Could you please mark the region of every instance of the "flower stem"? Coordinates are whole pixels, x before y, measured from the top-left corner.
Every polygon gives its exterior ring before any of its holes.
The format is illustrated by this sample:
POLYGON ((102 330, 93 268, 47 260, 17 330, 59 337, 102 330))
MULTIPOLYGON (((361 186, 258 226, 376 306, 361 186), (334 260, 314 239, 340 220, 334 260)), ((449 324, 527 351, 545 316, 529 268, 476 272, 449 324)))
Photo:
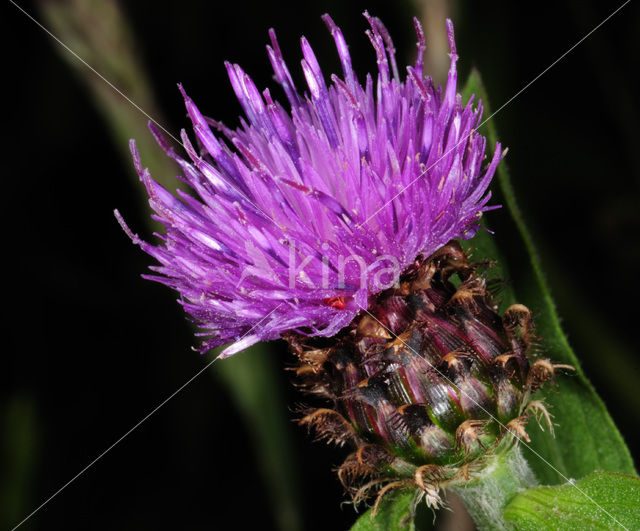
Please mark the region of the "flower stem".
POLYGON ((467 483, 449 488, 463 501, 479 530, 505 530, 512 529, 511 525, 504 521, 502 513, 507 504, 521 491, 537 485, 537 480, 517 445, 507 451, 492 458, 493 460, 483 471, 481 475, 467 483))

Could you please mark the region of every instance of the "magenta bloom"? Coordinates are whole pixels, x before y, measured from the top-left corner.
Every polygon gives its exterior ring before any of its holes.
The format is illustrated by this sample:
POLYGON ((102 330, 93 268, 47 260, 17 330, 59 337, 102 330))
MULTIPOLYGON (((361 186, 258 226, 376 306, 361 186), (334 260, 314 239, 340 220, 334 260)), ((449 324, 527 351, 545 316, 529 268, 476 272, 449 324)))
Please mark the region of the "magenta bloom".
POLYGON ((234 131, 202 115, 189 97, 182 91, 197 140, 197 149, 182 130, 182 139, 188 160, 175 153, 152 125, 151 129, 164 150, 181 166, 183 177, 200 199, 178 192, 179 199, 160 186, 142 166, 133 140, 130 144, 137 170, 148 191, 153 210, 167 229, 159 246, 146 243, 126 229, 134 241, 161 264, 150 268, 158 274, 146 276, 178 291, 185 310, 202 327, 202 350, 232 342, 223 355, 228 356, 258 341, 276 339, 289 330, 310 335, 331 336, 350 323, 377 293, 390 286, 419 255, 426 257, 454 238, 470 238, 477 230, 481 213, 489 209, 487 188, 502 154, 498 144, 490 163, 484 165, 486 140, 474 130, 481 120, 481 106, 463 105, 456 89, 456 52, 452 22, 447 23, 451 62, 446 88, 436 87, 430 77, 423 76, 422 59, 425 41, 420 23, 414 19, 418 40, 418 58, 402 80, 397 67, 392 42, 382 22, 364 13, 372 29, 367 32, 377 57, 378 71, 375 81, 369 74, 362 85, 355 76, 343 34, 327 14, 323 18, 334 37, 344 76, 332 75, 328 85, 308 41, 302 37, 302 65, 308 92, 301 94, 294 85, 272 29, 268 53, 276 77, 289 103, 285 108, 266 89, 261 93, 239 65, 226 64, 230 80, 247 118, 234 131))

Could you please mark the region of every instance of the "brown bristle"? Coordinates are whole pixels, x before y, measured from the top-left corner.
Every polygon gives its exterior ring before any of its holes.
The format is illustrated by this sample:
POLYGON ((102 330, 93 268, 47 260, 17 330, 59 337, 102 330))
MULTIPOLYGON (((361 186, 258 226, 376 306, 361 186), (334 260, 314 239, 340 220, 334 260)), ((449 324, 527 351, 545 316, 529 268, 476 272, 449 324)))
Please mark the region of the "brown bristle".
POLYGON ((342 446, 348 441, 355 441, 357 438, 354 428, 341 414, 333 410, 325 408, 319 408, 311 411, 298 421, 300 425, 306 425, 309 429, 314 428, 317 440, 322 440, 342 446))
POLYGON ((455 437, 457 445, 466 454, 470 454, 473 450, 475 445, 484 448, 480 437, 486 433, 485 429, 489 421, 475 420, 466 420, 457 428, 455 437))

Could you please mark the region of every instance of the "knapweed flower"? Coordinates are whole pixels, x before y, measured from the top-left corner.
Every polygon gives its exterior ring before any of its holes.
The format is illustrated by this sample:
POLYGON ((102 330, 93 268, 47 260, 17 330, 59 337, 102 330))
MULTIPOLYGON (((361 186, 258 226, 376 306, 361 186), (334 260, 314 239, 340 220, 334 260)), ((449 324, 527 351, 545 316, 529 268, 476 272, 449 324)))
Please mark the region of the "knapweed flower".
POLYGON ((157 141, 182 169, 182 177, 195 193, 172 195, 152 179, 131 142, 135 165, 146 187, 158 221, 167 227, 159 246, 143 242, 123 224, 130 236, 160 263, 151 278, 176 290, 186 311, 202 328, 202 350, 231 342, 221 356, 229 356, 258 341, 285 337, 298 360, 297 376, 304 389, 331 401, 331 407, 306 410, 300 422, 316 429, 320 437, 342 444, 348 441, 355 449, 339 469, 340 479, 358 501, 377 488, 382 495, 391 488, 413 485, 431 506, 439 503, 438 487, 469 479, 491 455, 511 446, 515 435, 526 438, 523 421, 529 411, 547 414, 542 404, 530 398, 533 392, 557 367, 542 359, 530 366, 528 354, 534 335, 530 313, 523 305, 514 305, 500 317, 479 265, 471 263, 455 240, 473 237, 490 198, 488 187, 503 153, 498 143, 490 159, 485 156, 486 140, 477 131, 483 108, 471 99, 465 103, 457 92, 456 53, 452 23, 446 22, 451 58, 446 87, 439 87, 421 70, 425 39, 417 19, 418 59, 401 77, 390 36, 381 22, 365 13, 378 67, 377 76, 358 81, 343 34, 327 14, 323 17, 335 41, 344 76, 332 75, 329 86, 308 41, 302 37, 302 69, 307 85, 306 92, 297 91, 273 31, 267 53, 289 105, 280 105, 267 88, 261 93, 239 65, 226 64, 231 83, 247 118, 235 130, 203 116, 183 90, 197 142, 193 143, 183 130, 182 141, 188 160, 177 154, 152 125, 157 141))
POLYGON ((464 107, 456 89, 456 52, 452 23, 447 22, 451 61, 446 88, 437 87, 421 70, 425 39, 417 19, 418 58, 402 79, 396 63, 392 41, 380 20, 366 15, 372 29, 367 32, 377 57, 378 73, 361 84, 355 75, 344 36, 328 15, 323 17, 335 40, 344 77, 332 76, 328 86, 310 44, 302 37, 302 67, 308 91, 297 91, 272 29, 268 53, 276 77, 289 103, 285 108, 266 89, 261 93, 239 65, 226 64, 231 83, 246 116, 236 131, 203 116, 190 98, 183 93, 198 145, 197 149, 183 130, 182 142, 190 161, 174 152, 151 125, 160 144, 181 167, 183 177, 199 198, 181 193, 179 200, 156 183, 141 164, 135 145, 131 145, 137 170, 148 191, 151 206, 167 229, 161 246, 135 240, 161 264, 150 277, 178 291, 185 310, 201 326, 206 337, 201 350, 235 341, 222 356, 230 355, 258 341, 274 339, 291 330, 314 336, 332 336, 349 324, 374 295, 393 284, 418 255, 428 256, 452 239, 472 237, 490 196, 486 191, 502 154, 498 144, 489 165, 485 164, 485 138, 474 131, 481 117, 481 106, 469 101, 464 107))

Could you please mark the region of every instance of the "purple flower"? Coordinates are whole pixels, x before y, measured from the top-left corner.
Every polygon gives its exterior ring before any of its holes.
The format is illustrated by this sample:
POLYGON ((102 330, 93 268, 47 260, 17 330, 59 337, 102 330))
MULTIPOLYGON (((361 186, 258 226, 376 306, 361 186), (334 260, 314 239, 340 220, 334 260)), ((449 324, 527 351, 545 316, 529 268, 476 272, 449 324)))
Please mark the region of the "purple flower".
POLYGON ((181 87, 197 141, 197 149, 183 129, 181 136, 188 159, 180 157, 150 123, 151 130, 162 147, 181 167, 184 180, 199 198, 178 191, 177 198, 153 180, 148 170, 143 168, 134 141, 130 143, 136 168, 146 187, 156 219, 167 227, 158 246, 142 241, 118 217, 132 239, 161 264, 150 268, 157 274, 144 276, 176 289, 186 312, 202 327, 202 351, 233 341, 222 355, 227 357, 259 341, 274 339, 289 331, 318 336, 331 336, 350 323, 376 294, 396 282, 400 275, 419 256, 427 257, 452 239, 473 237, 491 194, 486 191, 502 154, 499 143, 489 164, 483 168, 486 139, 476 132, 483 109, 469 101, 464 107, 457 91, 456 54, 452 22, 446 21, 451 60, 446 88, 436 87, 430 77, 423 76, 422 57, 426 42, 419 22, 414 19, 418 42, 418 58, 402 80, 399 74, 391 38, 379 19, 365 15, 371 28, 367 33, 377 57, 378 71, 375 81, 370 74, 361 85, 354 72, 344 36, 328 15, 322 17, 334 38, 344 77, 332 76, 328 85, 308 41, 302 37, 302 68, 309 92, 301 94, 295 86, 272 29, 268 53, 276 77, 289 103, 286 109, 265 89, 261 94, 249 76, 238 65, 226 64, 231 83, 247 117, 235 131, 202 115, 181 87))

